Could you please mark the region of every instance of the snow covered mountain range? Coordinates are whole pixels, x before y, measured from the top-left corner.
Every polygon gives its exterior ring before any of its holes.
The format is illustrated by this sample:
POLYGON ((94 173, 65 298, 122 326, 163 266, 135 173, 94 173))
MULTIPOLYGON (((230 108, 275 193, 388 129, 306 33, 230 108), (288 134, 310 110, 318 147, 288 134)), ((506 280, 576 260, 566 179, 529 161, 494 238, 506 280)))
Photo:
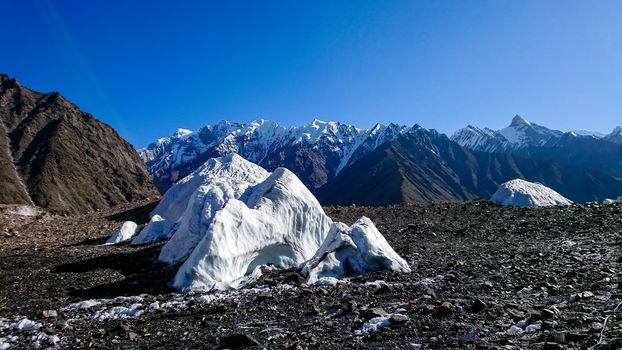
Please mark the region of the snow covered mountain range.
POLYGON ((386 142, 394 139, 408 130, 408 127, 394 124, 384 125, 378 124, 371 129, 365 130, 337 122, 326 122, 314 120, 308 125, 297 127, 284 127, 268 120, 260 120, 249 123, 235 123, 224 121, 203 127, 194 132, 179 128, 172 136, 159 139, 145 148, 138 151, 159 189, 163 192, 177 181, 190 173, 208 159, 233 152, 252 162, 271 170, 281 167, 292 169, 308 187, 313 189, 319 187, 335 176, 351 162, 386 142))
POLYGON ((551 129, 528 121, 517 115, 512 120, 509 126, 500 130, 494 130, 487 128, 481 128, 470 125, 455 132, 451 137, 452 140, 469 149, 473 150, 489 152, 504 152, 524 149, 530 147, 552 146, 564 136, 580 138, 591 138, 622 144, 622 127, 615 128, 611 134, 605 135, 595 132, 580 130, 565 132, 551 129))
POLYGON ((588 131, 573 131, 563 132, 547 128, 527 121, 516 115, 508 127, 497 131, 469 126, 458 131, 452 135, 451 139, 469 150, 518 155, 525 158, 544 160, 553 160, 563 164, 588 168, 617 178, 622 177, 622 127, 615 128, 612 133, 605 135, 588 131))
POLYGON ((383 125, 379 124, 368 130, 336 122, 324 122, 317 120, 308 125, 296 127, 284 127, 270 121, 262 120, 246 123, 233 123, 225 121, 203 127, 196 131, 180 129, 170 137, 162 138, 138 151, 156 185, 162 193, 211 158, 235 153, 269 171, 282 167, 289 169, 325 204, 351 204, 380 205, 407 202, 465 200, 489 196, 504 182, 517 178, 539 182, 578 202, 602 199, 622 195, 622 129, 618 128, 608 135, 584 131, 564 132, 543 127, 516 116, 507 128, 499 130, 469 126, 456 132, 452 137, 416 125, 412 127, 394 124, 383 125))

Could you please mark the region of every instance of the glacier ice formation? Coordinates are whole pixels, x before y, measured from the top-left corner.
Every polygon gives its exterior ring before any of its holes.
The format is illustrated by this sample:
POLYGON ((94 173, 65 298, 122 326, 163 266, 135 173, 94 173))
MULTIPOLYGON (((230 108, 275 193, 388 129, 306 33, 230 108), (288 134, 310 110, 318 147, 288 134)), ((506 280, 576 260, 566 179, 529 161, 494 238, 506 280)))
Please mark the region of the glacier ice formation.
POLYGON ((572 202, 557 192, 541 184, 529 182, 521 179, 516 179, 503 183, 499 188, 492 196, 490 200, 495 203, 508 206, 531 207, 554 206, 562 206, 571 205, 572 202))

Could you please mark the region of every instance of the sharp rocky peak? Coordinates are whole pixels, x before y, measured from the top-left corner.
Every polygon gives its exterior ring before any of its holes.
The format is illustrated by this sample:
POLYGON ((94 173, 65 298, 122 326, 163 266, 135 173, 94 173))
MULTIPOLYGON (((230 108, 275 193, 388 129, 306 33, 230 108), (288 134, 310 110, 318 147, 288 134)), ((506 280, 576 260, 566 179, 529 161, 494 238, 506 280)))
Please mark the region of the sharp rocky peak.
POLYGON ((520 115, 515 115, 512 120, 510 126, 510 127, 527 126, 531 125, 530 122, 519 116, 520 115))

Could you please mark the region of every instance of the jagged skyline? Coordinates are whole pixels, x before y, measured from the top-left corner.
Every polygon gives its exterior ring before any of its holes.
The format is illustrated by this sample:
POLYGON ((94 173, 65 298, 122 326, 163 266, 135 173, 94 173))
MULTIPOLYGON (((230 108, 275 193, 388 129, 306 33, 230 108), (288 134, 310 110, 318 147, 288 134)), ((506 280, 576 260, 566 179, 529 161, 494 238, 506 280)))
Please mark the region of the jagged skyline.
POLYGON ((133 2, 129 3, 25 1, 7 3, 0 16, 5 28, 5 47, 10 48, 0 62, 3 72, 42 93, 55 90, 111 126, 138 148, 180 127, 192 129, 224 119, 243 122, 264 118, 286 126, 308 124, 314 117, 367 127, 377 123, 419 124, 449 134, 467 124, 499 129, 516 113, 541 125, 564 130, 589 129, 608 134, 622 119, 622 23, 618 17, 622 10, 620 1, 507 1, 503 2, 369 1, 270 2, 270 7, 264 2, 133 2))

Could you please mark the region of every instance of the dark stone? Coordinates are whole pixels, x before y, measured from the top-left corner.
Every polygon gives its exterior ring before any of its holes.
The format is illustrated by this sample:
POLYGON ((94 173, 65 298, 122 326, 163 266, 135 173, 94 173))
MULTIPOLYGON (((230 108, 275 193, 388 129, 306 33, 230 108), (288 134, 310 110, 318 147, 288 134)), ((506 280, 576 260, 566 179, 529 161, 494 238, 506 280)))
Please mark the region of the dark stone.
POLYGON ((573 332, 569 332, 565 334, 565 338, 567 342, 581 342, 585 340, 589 337, 589 334, 579 333, 573 332))
POLYGON ((553 342, 545 342, 542 349, 545 350, 563 350, 564 348, 563 346, 557 343, 553 342))
POLYGON ((470 311, 476 313, 480 312, 486 309, 487 308, 487 304, 481 300, 480 299, 476 299, 471 306, 469 310, 470 311))
POLYGON ((289 284, 297 285, 301 285, 305 283, 305 279, 298 273, 294 272, 289 274, 284 278, 284 283, 289 284))
POLYGON ((381 294, 388 293, 392 292, 392 288, 385 284, 382 284, 375 292, 375 294, 381 294))
POLYGON ((377 307, 373 308, 372 308, 365 310, 362 314, 363 319, 368 320, 377 317, 387 316, 388 314, 384 309, 377 307))
POLYGON ((250 336, 246 334, 234 334, 227 336, 220 338, 220 342, 221 348, 226 349, 238 349, 247 347, 262 346, 257 340, 250 336))
POLYGON ((451 313, 454 307, 450 302, 446 301, 439 306, 435 308, 434 316, 435 318, 439 318, 449 314, 450 313, 451 313))
POLYGON ((480 286, 481 289, 484 290, 489 290, 493 288, 493 283, 490 281, 484 281, 480 286))
POLYGON ((545 309, 541 311, 541 318, 544 320, 552 319, 555 318, 556 314, 555 312, 549 309, 545 309))

